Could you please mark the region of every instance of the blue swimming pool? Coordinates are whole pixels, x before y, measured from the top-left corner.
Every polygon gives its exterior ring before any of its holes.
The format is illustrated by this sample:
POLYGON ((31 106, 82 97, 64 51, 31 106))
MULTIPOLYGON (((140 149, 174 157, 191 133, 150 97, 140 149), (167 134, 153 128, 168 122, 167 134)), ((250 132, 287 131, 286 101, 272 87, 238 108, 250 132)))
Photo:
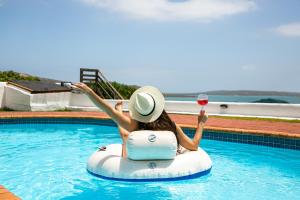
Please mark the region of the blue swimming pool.
POLYGON ((100 145, 121 142, 116 127, 104 125, 78 124, 54 124, 41 123, 37 124, 0 124, 0 183, 24 200, 40 199, 44 200, 51 199, 62 199, 66 200, 81 199, 202 199, 298 199, 300 195, 300 151, 245 144, 208 140, 203 140, 201 145, 207 152, 213 161, 213 167, 210 174, 196 179, 171 182, 131 183, 103 180, 89 174, 86 170, 86 162, 91 153, 100 145))

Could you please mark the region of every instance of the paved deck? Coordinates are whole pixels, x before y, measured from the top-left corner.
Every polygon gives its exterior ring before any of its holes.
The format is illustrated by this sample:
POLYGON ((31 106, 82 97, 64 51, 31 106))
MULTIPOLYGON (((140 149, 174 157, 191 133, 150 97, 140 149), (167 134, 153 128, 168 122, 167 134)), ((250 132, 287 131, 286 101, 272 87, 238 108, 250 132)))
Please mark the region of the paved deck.
MULTIPOLYGON (((234 119, 229 119, 210 116, 208 121, 205 127, 206 130, 211 130, 228 132, 249 133, 259 135, 268 135, 285 137, 294 138, 300 138, 300 123, 282 122, 272 121, 256 120, 234 119)), ((0 118, 17 118, 44 117, 67 117, 82 118, 86 118, 109 119, 108 115, 102 112, 0 112, 0 118)), ((193 115, 170 114, 171 118, 177 123, 183 127, 195 128, 197 121, 197 116, 193 115)))
POLYGON ((19 198, 10 192, 5 188, 1 185, 0 186, 0 200, 20 200, 20 198, 19 198))

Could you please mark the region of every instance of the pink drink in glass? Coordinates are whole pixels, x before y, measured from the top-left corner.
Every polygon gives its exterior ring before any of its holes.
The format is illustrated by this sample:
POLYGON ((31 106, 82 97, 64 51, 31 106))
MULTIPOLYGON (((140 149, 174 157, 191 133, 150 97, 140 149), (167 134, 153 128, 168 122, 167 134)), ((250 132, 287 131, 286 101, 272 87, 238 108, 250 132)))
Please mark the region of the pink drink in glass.
POLYGON ((205 94, 199 94, 197 99, 197 103, 201 106, 202 106, 201 111, 203 111, 204 110, 204 106, 208 104, 208 96, 205 94))

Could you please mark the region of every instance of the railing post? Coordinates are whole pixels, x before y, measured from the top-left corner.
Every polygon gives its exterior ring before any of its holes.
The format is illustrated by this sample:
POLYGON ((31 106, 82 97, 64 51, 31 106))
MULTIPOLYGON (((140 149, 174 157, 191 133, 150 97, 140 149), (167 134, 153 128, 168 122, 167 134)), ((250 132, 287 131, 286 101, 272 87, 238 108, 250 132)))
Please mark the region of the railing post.
POLYGON ((83 82, 83 70, 84 69, 80 68, 80 82, 83 82))

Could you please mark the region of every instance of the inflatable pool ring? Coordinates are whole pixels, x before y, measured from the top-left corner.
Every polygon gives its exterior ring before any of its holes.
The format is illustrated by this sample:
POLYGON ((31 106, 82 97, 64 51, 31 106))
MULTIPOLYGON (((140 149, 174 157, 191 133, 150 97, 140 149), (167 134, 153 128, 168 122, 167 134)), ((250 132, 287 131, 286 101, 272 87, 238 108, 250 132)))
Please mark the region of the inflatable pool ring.
POLYGON ((182 150, 178 155, 177 150, 177 141, 174 133, 167 131, 136 131, 129 134, 126 146, 128 157, 123 159, 122 155, 122 144, 111 144, 93 153, 88 160, 87 167, 88 172, 94 175, 105 179, 129 181, 157 181, 180 180, 194 178, 208 174, 210 172, 212 165, 212 161, 206 152, 199 147, 197 151, 182 150))

